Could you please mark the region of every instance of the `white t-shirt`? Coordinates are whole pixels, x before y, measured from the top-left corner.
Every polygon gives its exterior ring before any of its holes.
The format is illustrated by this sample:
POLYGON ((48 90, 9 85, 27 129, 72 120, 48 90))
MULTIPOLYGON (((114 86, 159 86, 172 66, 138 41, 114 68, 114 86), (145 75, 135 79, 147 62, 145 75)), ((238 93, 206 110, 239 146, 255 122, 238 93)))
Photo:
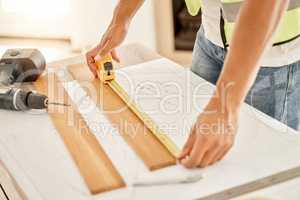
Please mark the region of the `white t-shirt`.
MULTIPOLYGON (((202 22, 206 38, 218 46, 223 47, 223 43, 221 38, 220 29, 220 16, 221 0, 202 0, 201 8, 202 10, 202 22)), ((268 66, 273 67, 286 65, 291 64, 300 60, 300 37, 290 42, 278 46, 274 46, 267 50, 262 59, 261 64, 263 66, 268 66)))

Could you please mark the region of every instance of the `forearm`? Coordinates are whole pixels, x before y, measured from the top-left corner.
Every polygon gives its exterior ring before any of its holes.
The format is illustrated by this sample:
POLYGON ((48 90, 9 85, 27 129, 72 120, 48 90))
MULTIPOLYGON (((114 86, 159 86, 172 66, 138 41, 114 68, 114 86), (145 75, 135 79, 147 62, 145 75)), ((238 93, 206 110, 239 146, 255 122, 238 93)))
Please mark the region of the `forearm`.
POLYGON ((136 13, 141 6, 143 4, 144 0, 119 0, 119 2, 114 11, 113 20, 112 18, 112 23, 124 23, 129 24, 136 13))
POLYGON ((222 96, 223 100, 226 99, 226 109, 237 111, 244 100, 257 75, 259 68, 259 63, 265 49, 270 45, 273 34, 276 29, 283 14, 288 4, 289 0, 246 0, 243 4, 236 25, 234 33, 221 75, 217 83, 217 93, 219 97, 222 96))

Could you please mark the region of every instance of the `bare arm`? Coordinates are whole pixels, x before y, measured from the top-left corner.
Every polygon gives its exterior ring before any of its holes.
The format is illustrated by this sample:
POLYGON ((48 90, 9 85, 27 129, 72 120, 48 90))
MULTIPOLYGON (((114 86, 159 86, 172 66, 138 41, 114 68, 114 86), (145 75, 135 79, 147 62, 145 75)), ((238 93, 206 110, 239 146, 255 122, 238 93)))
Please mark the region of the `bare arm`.
POLYGON ((271 42, 271 39, 287 7, 289 0, 246 0, 243 5, 240 12, 233 37, 223 69, 217 84, 217 89, 220 90, 225 85, 233 83, 227 94, 228 96, 229 109, 233 109, 234 112, 239 109, 255 79, 260 66, 259 62, 265 50, 271 42))
POLYGON ((144 0, 120 0, 114 11, 114 15, 111 23, 122 23, 129 24, 136 13, 141 6, 143 4, 144 0))
POLYGON ((190 134, 190 136, 179 158, 182 164, 188 168, 199 167, 205 167, 216 162, 224 157, 232 146, 234 142, 235 135, 237 130, 238 118, 240 107, 246 96, 258 73, 260 60, 265 50, 271 43, 272 37, 290 0, 245 0, 240 11, 233 36, 223 69, 216 85, 216 94, 210 101, 203 112, 199 116, 190 134))
POLYGON ((97 67, 95 64, 95 59, 101 59, 101 56, 111 53, 114 60, 119 61, 119 59, 116 53, 115 48, 119 46, 123 41, 126 37, 129 26, 133 18, 138 10, 141 6, 145 0, 120 0, 114 11, 114 14, 110 24, 102 38, 99 44, 88 52, 87 51, 86 57, 87 63, 91 71, 97 76, 97 67))

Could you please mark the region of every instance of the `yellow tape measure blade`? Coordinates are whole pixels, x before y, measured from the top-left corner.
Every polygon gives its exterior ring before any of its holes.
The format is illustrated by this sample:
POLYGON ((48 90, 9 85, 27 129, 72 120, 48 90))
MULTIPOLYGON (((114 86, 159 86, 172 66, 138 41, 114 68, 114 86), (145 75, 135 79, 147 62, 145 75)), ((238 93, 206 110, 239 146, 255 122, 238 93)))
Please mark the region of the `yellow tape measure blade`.
POLYGON ((146 126, 152 133, 174 157, 178 157, 177 156, 179 152, 179 149, 175 143, 168 137, 166 133, 165 133, 161 130, 159 128, 156 124, 147 114, 143 112, 139 109, 138 105, 133 102, 125 90, 120 86, 116 80, 112 80, 108 82, 109 86, 113 89, 126 104, 138 117, 146 126))

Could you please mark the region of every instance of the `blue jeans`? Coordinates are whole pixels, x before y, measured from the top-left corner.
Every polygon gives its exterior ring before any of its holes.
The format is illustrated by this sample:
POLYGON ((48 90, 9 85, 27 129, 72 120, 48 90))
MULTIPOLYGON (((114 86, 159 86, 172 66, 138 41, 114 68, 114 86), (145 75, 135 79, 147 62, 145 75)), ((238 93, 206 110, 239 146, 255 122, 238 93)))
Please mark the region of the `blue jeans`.
MULTIPOLYGON (((256 108, 270 116, 286 124, 290 127, 297 130, 299 129, 300 117, 300 61, 289 65, 278 67, 261 67, 254 83, 247 96, 245 101, 256 108)), ((223 48, 217 46, 211 42, 205 37, 202 27, 198 32, 194 48, 192 65, 191 70, 198 75, 211 83, 216 84, 224 63, 226 52, 223 48)))

